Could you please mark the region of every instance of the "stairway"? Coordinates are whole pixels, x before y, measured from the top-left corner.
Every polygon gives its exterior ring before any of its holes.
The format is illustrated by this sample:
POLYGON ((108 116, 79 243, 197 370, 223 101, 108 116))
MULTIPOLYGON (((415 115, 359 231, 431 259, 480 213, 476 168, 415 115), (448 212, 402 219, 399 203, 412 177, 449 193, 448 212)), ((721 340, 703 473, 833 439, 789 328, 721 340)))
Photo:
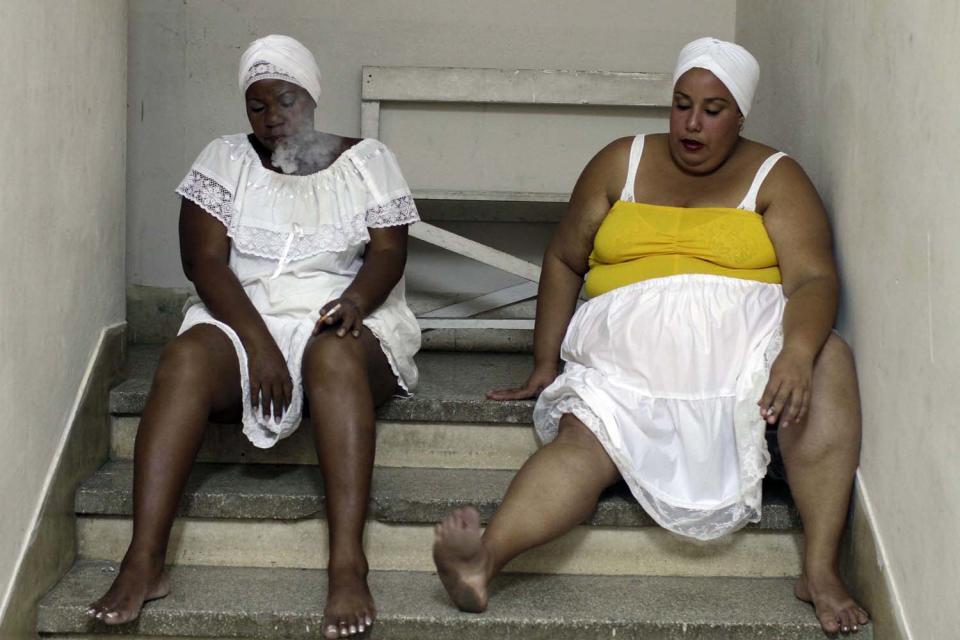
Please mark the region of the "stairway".
MULTIPOLYGON (((717 542, 689 542, 657 528, 621 486, 606 494, 591 519, 561 539, 515 560, 493 587, 490 609, 483 615, 462 614, 451 606, 434 572, 431 560, 432 525, 453 507, 473 503, 487 519, 496 508, 516 468, 535 448, 530 422, 532 402, 494 402, 483 399, 484 389, 520 383, 529 371, 529 354, 425 351, 418 356, 423 385, 414 399, 392 401, 379 412, 377 456, 366 541, 371 570, 370 582, 379 611, 373 638, 580 638, 811 639, 823 637, 809 607, 792 598, 792 583, 800 568, 800 523, 785 486, 771 482, 766 488, 762 522, 717 542)), ((79 638, 118 633, 131 637, 318 638, 325 590, 326 535, 320 474, 315 465, 311 428, 303 428, 273 449, 261 451, 247 444, 236 425, 211 425, 183 501, 170 547, 174 591, 169 597, 146 605, 138 622, 113 629, 85 617, 85 608, 111 583, 131 533, 133 439, 160 348, 142 345, 130 348, 127 379, 110 393, 113 429, 111 459, 76 492, 79 561, 39 606, 38 631, 47 638, 79 638)), ((873 637, 869 626, 859 637, 873 637)))

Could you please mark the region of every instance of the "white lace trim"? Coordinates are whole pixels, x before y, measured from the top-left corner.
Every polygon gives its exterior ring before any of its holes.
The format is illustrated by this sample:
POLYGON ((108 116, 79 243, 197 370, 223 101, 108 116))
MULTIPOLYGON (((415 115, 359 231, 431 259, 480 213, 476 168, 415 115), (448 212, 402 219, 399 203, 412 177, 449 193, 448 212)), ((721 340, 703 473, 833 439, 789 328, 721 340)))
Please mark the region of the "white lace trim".
POLYGON ((560 418, 568 412, 582 421, 597 437, 644 510, 661 526, 676 533, 702 540, 715 539, 739 529, 751 522, 759 522, 762 514, 762 484, 770 459, 765 437, 766 423, 759 415, 756 403, 764 388, 773 362, 782 349, 783 339, 782 327, 777 327, 767 343, 762 356, 762 364, 749 373, 751 377, 742 396, 737 399, 734 409, 734 426, 740 478, 740 498, 731 504, 711 509, 698 509, 680 506, 666 502, 649 489, 643 479, 632 473, 633 465, 610 440, 602 420, 579 395, 570 391, 548 406, 538 402, 533 415, 537 434, 543 443, 552 441, 557 436, 560 418))
POLYGON ((378 341, 382 351, 386 358, 389 366, 403 392, 402 394, 396 394, 392 397, 399 398, 412 398, 413 394, 401 373, 395 356, 388 346, 388 342, 382 332, 372 323, 364 322, 364 326, 367 327, 378 341))
POLYGON ((766 385, 772 364, 782 349, 783 339, 782 325, 778 325, 770 337, 763 353, 761 366, 756 367, 750 374, 751 378, 744 391, 737 401, 734 408, 734 423, 740 475, 741 501, 756 508, 758 512, 755 521, 759 521, 762 498, 762 482, 770 462, 770 455, 766 445, 766 423, 761 417, 756 403, 761 396, 766 385))
POLYGON ((323 225, 311 233, 281 232, 250 226, 240 226, 227 229, 237 251, 278 262, 282 257, 286 263, 309 258, 324 252, 343 252, 350 244, 362 244, 368 237, 364 225, 355 223, 351 229, 339 228, 333 225, 323 225))
MULTIPOLYGON (((290 360, 287 364, 293 387, 291 404, 278 422, 273 416, 266 420, 262 417, 262 412, 253 409, 250 387, 248 356, 238 334, 228 325, 211 317, 197 319, 189 325, 185 323, 180 329, 181 334, 188 329, 199 324, 207 324, 215 326, 222 330, 231 341, 238 359, 240 378, 243 432, 254 446, 263 449, 271 448, 280 440, 289 436, 299 427, 302 417, 304 395, 302 385, 301 368, 303 348, 294 349, 290 360)), ((306 337, 296 341, 301 347, 305 345, 309 336, 308 332, 306 337)))
MULTIPOLYGON (((181 325, 179 335, 198 324, 209 324, 221 329, 231 341, 238 359, 240 376, 243 432, 254 446, 264 449, 274 446, 278 441, 291 435, 301 424, 304 399, 302 372, 302 361, 313 325, 309 323, 299 325, 293 338, 287 364, 293 387, 291 404, 278 422, 272 415, 269 419, 264 419, 261 411, 253 409, 250 389, 248 356, 238 334, 228 325, 205 314, 181 325)), ((413 395, 400 372, 397 360, 389 347, 389 343, 378 329, 371 323, 364 322, 377 339, 390 367, 402 390, 394 398, 409 398, 413 395)))
POLYGON ((191 169, 187 175, 176 189, 176 193, 192 201, 229 228, 232 218, 233 193, 214 179, 203 174, 195 169, 191 169))
POLYGON ((252 84, 257 81, 264 79, 277 79, 284 80, 300 85, 300 81, 286 71, 272 63, 262 60, 257 60, 252 63, 247 71, 244 86, 244 91, 252 84))
MULTIPOLYGON (((345 228, 333 225, 322 225, 310 233, 295 233, 288 249, 287 244, 291 239, 291 232, 279 232, 258 227, 233 224, 233 193, 215 180, 192 168, 176 190, 178 194, 194 202, 226 226, 228 234, 238 251, 270 260, 279 260, 287 247, 285 261, 289 262, 309 258, 324 252, 337 252, 345 250, 348 246, 365 242, 369 238, 364 224, 360 216, 351 216, 351 227, 345 228)), ((405 211, 399 202, 392 210, 391 205, 402 197, 383 206, 385 211, 394 211, 397 219, 405 211)), ((416 210, 411 200, 412 214, 416 221, 416 210)))
MULTIPOLYGON (((177 193, 195 203, 226 226, 228 235, 239 252, 270 260, 288 263, 309 258, 324 252, 342 252, 352 245, 363 244, 369 240, 368 227, 378 228, 410 224, 420 220, 415 203, 409 192, 386 202, 352 214, 341 224, 324 224, 305 230, 298 228, 287 231, 279 231, 243 223, 243 216, 236 216, 233 206, 235 194, 216 179, 193 167, 177 188, 177 193)), ((328 169, 316 174, 322 177, 340 175, 328 170, 346 166, 340 159, 350 159, 361 166, 366 162, 386 152, 384 145, 378 145, 362 156, 354 159, 352 151, 345 152, 328 169)), ((265 66, 261 70, 265 72, 270 69, 265 66)), ((368 184, 368 189, 376 188, 368 184)))
POLYGON ((597 438, 618 469, 637 501, 647 514, 660 526, 674 533, 704 541, 715 539, 741 528, 749 522, 757 522, 760 518, 760 508, 740 501, 710 509, 698 509, 674 505, 664 501, 650 491, 643 479, 632 473, 633 465, 610 440, 601 418, 596 414, 582 398, 572 392, 564 395, 549 407, 541 410, 535 420, 538 435, 544 443, 556 438, 560 418, 569 412, 583 422, 597 438))
POLYGON ((412 196, 407 195, 395 198, 384 204, 367 209, 365 215, 366 227, 379 228, 411 224, 420 220, 418 212, 412 196))

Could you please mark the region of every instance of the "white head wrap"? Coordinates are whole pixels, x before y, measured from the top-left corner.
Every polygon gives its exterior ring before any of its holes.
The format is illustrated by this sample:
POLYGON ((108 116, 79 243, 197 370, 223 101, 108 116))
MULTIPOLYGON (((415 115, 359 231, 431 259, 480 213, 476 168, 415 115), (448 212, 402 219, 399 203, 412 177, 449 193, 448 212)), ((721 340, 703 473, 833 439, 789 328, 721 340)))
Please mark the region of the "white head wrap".
POLYGON ((252 83, 264 79, 279 79, 294 83, 304 88, 317 103, 321 90, 321 75, 314 56, 305 46, 295 39, 285 35, 269 35, 252 42, 241 56, 239 68, 239 84, 241 92, 245 92, 252 83))
POLYGON ((688 43, 680 52, 673 76, 674 86, 682 75, 692 68, 703 68, 713 73, 727 88, 735 99, 742 114, 746 117, 749 112, 759 78, 759 64, 752 54, 740 45, 709 37, 704 37, 688 43))

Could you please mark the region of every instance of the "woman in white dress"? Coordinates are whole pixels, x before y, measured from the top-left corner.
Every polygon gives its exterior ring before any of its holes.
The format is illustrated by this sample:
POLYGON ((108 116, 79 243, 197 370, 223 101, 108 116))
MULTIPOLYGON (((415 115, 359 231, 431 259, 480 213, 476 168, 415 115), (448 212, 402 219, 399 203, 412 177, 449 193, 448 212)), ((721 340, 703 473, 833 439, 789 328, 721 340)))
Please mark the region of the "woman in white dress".
POLYGON ((367 566, 362 540, 374 455, 374 410, 392 396, 409 394, 418 380, 413 358, 420 345, 419 328, 405 301, 403 281, 408 225, 418 219, 414 202, 393 155, 379 140, 347 138, 313 131, 314 113, 320 91, 320 74, 311 52, 290 37, 270 36, 253 42, 241 58, 239 81, 253 133, 218 137, 203 150, 176 191, 182 196, 180 219, 181 255, 186 276, 194 283, 198 296, 190 302, 178 337, 164 349, 140 425, 135 448, 134 527, 132 540, 113 586, 88 612, 111 625, 135 619, 145 601, 165 596, 169 588, 163 565, 172 521, 209 418, 242 421, 244 432, 255 446, 265 448, 290 435, 300 424, 304 397, 310 409, 324 485, 329 532, 328 591, 323 632, 328 638, 364 633, 376 614, 366 582, 367 566))
POLYGON ((684 47, 676 67, 669 133, 620 139, 605 147, 585 168, 544 258, 536 318, 534 372, 520 389, 490 392, 493 399, 539 398, 533 414, 537 435, 545 445, 524 464, 484 533, 476 509, 458 509, 437 526, 434 553, 441 579, 458 608, 471 612, 486 609, 488 583, 515 555, 559 536, 590 516, 603 489, 623 479, 649 515, 672 532, 700 539, 717 538, 760 519, 762 482, 769 460, 764 431, 776 423, 790 487, 804 524, 805 558, 795 595, 813 604, 822 628, 829 633, 856 631, 869 617, 850 597, 836 570, 837 555, 859 453, 860 424, 856 376, 850 349, 831 331, 837 306, 838 286, 828 221, 817 193, 799 165, 781 153, 739 136, 760 73, 756 60, 740 46, 705 37, 684 47), (589 300, 576 310, 577 295, 584 284, 589 300))

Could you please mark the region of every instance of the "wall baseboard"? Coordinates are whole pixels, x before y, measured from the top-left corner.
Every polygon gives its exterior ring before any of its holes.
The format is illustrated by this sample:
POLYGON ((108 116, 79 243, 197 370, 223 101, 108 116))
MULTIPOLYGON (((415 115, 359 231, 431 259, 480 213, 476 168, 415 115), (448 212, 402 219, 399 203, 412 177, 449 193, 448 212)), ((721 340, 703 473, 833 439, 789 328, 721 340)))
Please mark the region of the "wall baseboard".
POLYGON ((0 609, 0 636, 3 640, 36 639, 36 609, 38 601, 66 572, 76 559, 74 496, 78 484, 89 477, 108 458, 110 441, 109 390, 116 383, 126 355, 126 322, 103 328, 78 395, 78 400, 67 424, 61 447, 51 465, 40 510, 34 522, 28 544, 17 566, 8 594, 5 608, 0 609))
POLYGON ((858 470, 856 478, 851 518, 841 554, 841 570, 854 595, 871 616, 875 640, 913 640, 905 622, 904 611, 895 585, 888 569, 889 560, 878 533, 875 516, 863 478, 858 470))

